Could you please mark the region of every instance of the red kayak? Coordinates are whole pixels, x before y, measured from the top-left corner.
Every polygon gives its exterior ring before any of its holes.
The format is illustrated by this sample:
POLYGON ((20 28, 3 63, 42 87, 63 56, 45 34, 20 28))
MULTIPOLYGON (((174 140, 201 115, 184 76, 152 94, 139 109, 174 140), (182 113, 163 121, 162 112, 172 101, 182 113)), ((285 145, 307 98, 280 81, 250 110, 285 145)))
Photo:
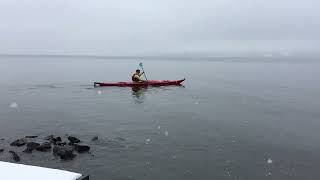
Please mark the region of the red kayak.
POLYGON ((115 83, 109 82, 94 82, 94 86, 111 86, 128 87, 133 87, 150 86, 162 86, 177 85, 181 85, 181 83, 186 79, 182 79, 180 80, 149 80, 146 82, 136 83, 138 82, 113 82, 115 83))

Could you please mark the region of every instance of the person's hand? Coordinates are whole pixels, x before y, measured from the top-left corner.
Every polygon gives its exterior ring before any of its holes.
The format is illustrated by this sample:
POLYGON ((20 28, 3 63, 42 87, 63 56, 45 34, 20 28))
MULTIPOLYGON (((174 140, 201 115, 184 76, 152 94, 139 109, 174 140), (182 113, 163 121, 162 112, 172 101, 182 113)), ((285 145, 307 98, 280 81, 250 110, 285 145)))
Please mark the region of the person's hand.
POLYGON ((145 72, 142 72, 143 75, 145 72))

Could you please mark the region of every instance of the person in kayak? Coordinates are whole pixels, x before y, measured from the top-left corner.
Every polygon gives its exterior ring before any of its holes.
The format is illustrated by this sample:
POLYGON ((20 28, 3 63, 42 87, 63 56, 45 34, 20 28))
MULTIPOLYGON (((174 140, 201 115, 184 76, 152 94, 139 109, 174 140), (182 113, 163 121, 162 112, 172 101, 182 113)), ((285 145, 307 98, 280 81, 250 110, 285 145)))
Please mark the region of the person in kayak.
POLYGON ((139 69, 135 70, 137 71, 132 75, 132 81, 135 82, 142 82, 146 81, 140 78, 144 73, 143 71, 141 74, 139 69))

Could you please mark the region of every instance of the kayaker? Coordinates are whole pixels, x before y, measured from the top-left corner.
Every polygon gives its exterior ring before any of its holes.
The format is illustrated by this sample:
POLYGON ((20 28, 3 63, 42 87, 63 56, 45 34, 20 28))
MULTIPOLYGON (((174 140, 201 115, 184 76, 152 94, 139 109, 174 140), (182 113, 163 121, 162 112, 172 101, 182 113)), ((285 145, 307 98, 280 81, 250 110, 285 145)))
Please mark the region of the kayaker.
POLYGON ((140 71, 138 68, 136 71, 132 76, 132 81, 135 82, 143 82, 145 81, 140 78, 142 74, 143 76, 144 72, 140 73, 140 71))

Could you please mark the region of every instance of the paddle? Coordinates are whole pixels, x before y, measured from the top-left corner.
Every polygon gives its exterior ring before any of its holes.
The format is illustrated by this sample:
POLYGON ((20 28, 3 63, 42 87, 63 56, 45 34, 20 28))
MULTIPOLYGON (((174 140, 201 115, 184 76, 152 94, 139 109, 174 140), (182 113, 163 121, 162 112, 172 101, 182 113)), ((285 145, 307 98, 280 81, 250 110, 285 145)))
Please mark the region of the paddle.
POLYGON ((143 65, 142 63, 139 63, 139 65, 144 73, 144 75, 146 79, 147 82, 148 80, 146 74, 144 70, 143 65))

